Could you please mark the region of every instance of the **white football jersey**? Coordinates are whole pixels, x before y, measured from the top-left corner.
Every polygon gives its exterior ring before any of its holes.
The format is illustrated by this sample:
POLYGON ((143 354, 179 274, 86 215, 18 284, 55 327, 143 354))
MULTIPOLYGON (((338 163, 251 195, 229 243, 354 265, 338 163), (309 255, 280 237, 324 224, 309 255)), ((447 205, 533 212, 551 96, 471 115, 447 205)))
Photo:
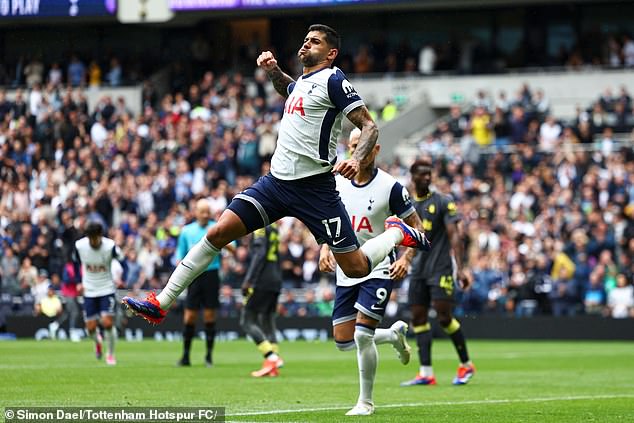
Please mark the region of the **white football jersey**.
MULTIPOLYGON (((339 175, 336 176, 337 188, 351 220, 352 226, 360 245, 384 232, 384 222, 387 217, 395 215, 402 219, 409 217, 414 211, 407 189, 386 172, 376 168, 373 178, 366 184, 360 185, 339 175)), ((337 286, 352 286, 369 279, 389 279, 389 266, 395 259, 395 253, 390 253, 368 276, 361 278, 351 278, 346 276, 338 265, 337 268, 337 286)))
POLYGON ((302 178, 330 171, 336 160, 337 139, 341 131, 342 117, 364 103, 341 70, 335 67, 322 69, 302 76, 288 86, 288 94, 280 126, 276 149, 271 160, 271 172, 277 179, 290 180, 302 178))
POLYGON ((115 293, 116 289, 111 272, 111 263, 113 259, 123 261, 123 256, 120 250, 112 239, 102 237, 102 241, 101 246, 97 249, 93 249, 90 245, 88 237, 84 237, 75 242, 75 249, 76 259, 81 263, 82 277, 84 296, 90 298, 108 295, 115 293))

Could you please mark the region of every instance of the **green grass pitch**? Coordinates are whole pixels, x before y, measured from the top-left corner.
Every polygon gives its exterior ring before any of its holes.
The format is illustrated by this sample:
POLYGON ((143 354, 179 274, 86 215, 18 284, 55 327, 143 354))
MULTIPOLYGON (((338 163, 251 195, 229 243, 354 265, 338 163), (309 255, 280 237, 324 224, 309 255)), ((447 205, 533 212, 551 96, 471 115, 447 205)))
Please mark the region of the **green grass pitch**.
POLYGON ((376 415, 370 417, 350 418, 343 414, 354 405, 358 392, 355 352, 339 352, 332 343, 281 343, 281 353, 286 362, 279 378, 251 379, 249 372, 260 367, 261 360, 253 344, 247 341, 217 342, 214 368, 203 367, 203 342, 196 339, 193 347, 191 368, 175 368, 181 349, 180 342, 119 342, 117 346, 118 365, 113 368, 95 360, 90 342, 73 343, 69 342, 35 341, 0 342, 0 406, 145 406, 166 407, 189 406, 226 406, 227 421, 250 421, 337 422, 342 421, 447 422, 634 422, 634 343, 620 342, 471 341, 468 345, 478 371, 469 385, 456 387, 450 384, 458 362, 452 346, 447 340, 436 341, 433 346, 434 364, 438 385, 401 388, 398 383, 415 375, 418 363, 415 354, 409 366, 402 366, 389 346, 379 346, 380 359, 375 388, 376 415))

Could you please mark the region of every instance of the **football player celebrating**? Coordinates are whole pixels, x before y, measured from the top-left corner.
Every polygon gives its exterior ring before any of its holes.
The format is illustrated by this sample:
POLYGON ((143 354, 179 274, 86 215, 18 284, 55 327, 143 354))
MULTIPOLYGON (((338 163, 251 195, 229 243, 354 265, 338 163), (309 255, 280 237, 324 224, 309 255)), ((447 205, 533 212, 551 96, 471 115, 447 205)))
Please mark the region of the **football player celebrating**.
POLYGON ((347 276, 357 278, 367 276, 398 245, 429 250, 429 245, 423 234, 396 218, 385 221, 388 230, 360 246, 335 185, 334 172, 352 180, 359 173, 360 163, 372 153, 378 136, 378 129, 363 101, 341 70, 332 66, 339 52, 340 38, 335 29, 319 24, 310 27, 298 51, 298 57, 303 66, 303 74, 295 81, 280 69, 273 54, 267 50, 259 55, 257 63, 267 74, 277 92, 286 98, 284 114, 282 118, 276 148, 271 161, 271 171, 235 197, 203 239, 190 250, 171 275, 165 288, 156 296, 152 292, 146 300, 124 297, 123 302, 134 312, 153 323, 161 323, 170 306, 184 289, 200 274, 228 243, 287 216, 296 217, 306 225, 319 243, 328 243, 340 268, 347 276), (337 162, 336 147, 344 115, 361 130, 360 142, 351 158, 337 162))

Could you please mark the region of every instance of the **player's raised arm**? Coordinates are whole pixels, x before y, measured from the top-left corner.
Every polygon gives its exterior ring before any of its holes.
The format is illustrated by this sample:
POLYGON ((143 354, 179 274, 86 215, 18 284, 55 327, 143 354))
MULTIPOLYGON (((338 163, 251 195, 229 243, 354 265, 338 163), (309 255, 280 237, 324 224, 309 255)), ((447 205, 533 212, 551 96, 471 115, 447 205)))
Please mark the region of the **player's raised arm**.
POLYGON ((265 51, 260 54, 256 62, 258 66, 265 70, 275 89, 279 94, 285 98, 289 97, 288 86, 295 81, 288 75, 283 72, 277 64, 277 61, 270 51, 265 51))
POLYGON ((361 130, 360 138, 356 148, 351 158, 337 163, 333 168, 333 172, 337 172, 349 179, 353 179, 359 170, 359 163, 371 153, 378 139, 378 128, 371 116, 366 106, 362 105, 347 113, 347 118, 357 127, 361 130))

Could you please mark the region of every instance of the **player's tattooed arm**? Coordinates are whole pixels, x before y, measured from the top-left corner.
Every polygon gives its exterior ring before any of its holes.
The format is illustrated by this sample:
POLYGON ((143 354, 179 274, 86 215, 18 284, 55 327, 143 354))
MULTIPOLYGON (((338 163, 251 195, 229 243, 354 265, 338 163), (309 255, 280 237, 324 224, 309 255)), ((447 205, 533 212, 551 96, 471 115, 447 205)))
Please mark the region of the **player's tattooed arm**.
POLYGON ((289 95, 287 90, 289 85, 294 81, 290 76, 286 74, 280 69, 272 52, 268 51, 263 51, 256 60, 256 64, 264 70, 271 81, 276 91, 286 99, 289 95))
POLYGON ((376 144, 378 137, 378 127, 370 115, 370 114, 366 106, 360 106, 348 113, 347 118, 357 127, 362 130, 361 131, 360 139, 352 157, 359 162, 370 154, 376 144))
POLYGON ((295 82, 292 78, 281 70, 278 65, 272 69, 267 71, 267 74, 275 89, 279 94, 285 98, 289 97, 288 91, 288 87, 291 83, 295 82))

